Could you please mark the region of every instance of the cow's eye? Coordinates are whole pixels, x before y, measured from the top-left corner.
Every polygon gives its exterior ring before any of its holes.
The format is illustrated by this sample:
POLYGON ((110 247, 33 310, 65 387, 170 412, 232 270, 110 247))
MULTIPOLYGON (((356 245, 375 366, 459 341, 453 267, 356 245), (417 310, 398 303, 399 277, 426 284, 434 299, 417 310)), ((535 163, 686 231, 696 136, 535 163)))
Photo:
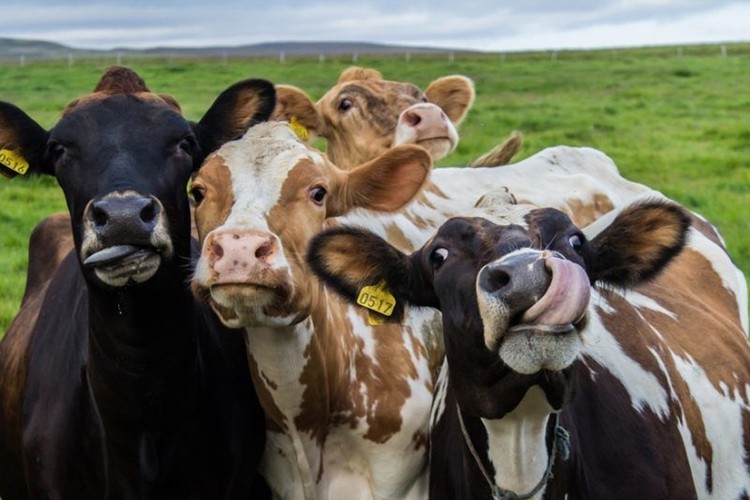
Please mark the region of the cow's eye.
POLYGON ((310 189, 309 194, 310 199, 317 205, 322 205, 324 200, 327 193, 326 189, 320 186, 310 189))
POLYGON ((194 148, 195 143, 194 140, 188 138, 184 138, 186 139, 181 140, 178 145, 179 149, 183 151, 189 155, 192 156, 194 148))
POLYGON ((64 156, 66 149, 62 144, 55 142, 51 142, 48 146, 48 155, 51 160, 55 162, 64 156))
POLYGON ((189 193, 196 207, 201 204, 200 203, 204 200, 205 196, 205 189, 200 186, 193 185, 190 190, 189 193))
POLYGON ((579 252, 583 244, 583 239, 581 235, 577 234, 572 234, 568 239, 568 241, 571 247, 577 252, 579 252))
POLYGON ((348 98, 345 98, 340 101, 338 106, 338 110, 344 112, 350 109, 353 105, 352 101, 348 98))
POLYGON ((449 253, 447 249, 440 247, 433 249, 430 255, 429 259, 435 270, 439 269, 448 257, 449 253))

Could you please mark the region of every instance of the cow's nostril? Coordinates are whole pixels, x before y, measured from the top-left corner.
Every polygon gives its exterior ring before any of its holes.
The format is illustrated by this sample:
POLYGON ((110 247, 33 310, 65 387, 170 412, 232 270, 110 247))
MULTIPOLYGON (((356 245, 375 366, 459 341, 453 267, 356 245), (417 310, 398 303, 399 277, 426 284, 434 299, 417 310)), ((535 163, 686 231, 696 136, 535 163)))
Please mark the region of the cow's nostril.
POLYGON ((149 200, 149 202, 141 209, 140 213, 140 217, 142 221, 148 223, 153 222, 156 217, 156 205, 154 200, 149 200))
POLYGON ((224 250, 222 246, 217 242, 216 241, 212 241, 210 248, 211 254, 217 259, 218 259, 222 258, 224 254, 224 250))
POLYGON ((95 204, 93 204, 91 212, 91 216, 94 223, 97 227, 105 226, 108 222, 109 218, 107 211, 95 204))
POLYGON ((492 268, 493 267, 487 269, 487 273, 485 285, 485 289, 489 292, 494 292, 503 288, 509 284, 511 280, 511 278, 508 272, 502 268, 498 267, 492 268))
POLYGON ((263 259, 273 254, 274 250, 274 246, 273 242, 267 242, 258 247, 255 253, 255 257, 258 259, 263 259))
POLYGON ((405 123, 410 126, 415 127, 422 121, 422 117, 418 113, 414 112, 406 112, 403 117, 405 123))

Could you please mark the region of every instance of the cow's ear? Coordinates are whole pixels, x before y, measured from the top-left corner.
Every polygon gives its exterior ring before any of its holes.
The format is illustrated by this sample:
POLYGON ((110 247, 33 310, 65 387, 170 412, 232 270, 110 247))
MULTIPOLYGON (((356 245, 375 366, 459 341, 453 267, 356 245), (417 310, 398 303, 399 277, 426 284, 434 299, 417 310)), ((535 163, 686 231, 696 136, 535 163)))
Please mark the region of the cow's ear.
POLYGON ((367 306, 369 298, 373 297, 369 307, 382 308, 384 318, 400 322, 406 303, 412 303, 412 292, 413 274, 419 272, 414 266, 412 259, 372 232, 359 228, 340 226, 324 230, 312 239, 306 255, 307 261, 313 271, 324 283, 349 302, 367 306), (389 309, 388 305, 389 301, 393 304, 389 309))
POLYGON ((270 120, 277 121, 286 121, 290 123, 290 126, 302 140, 307 141, 314 136, 321 135, 323 123, 314 103, 306 93, 300 89, 296 87, 288 85, 276 85, 276 105, 270 120))
POLYGON ((446 114, 453 123, 457 125, 461 122, 468 112, 474 102, 475 96, 475 91, 473 83, 469 78, 459 75, 454 75, 439 78, 430 83, 425 92, 428 101, 438 105, 446 114))
POLYGON ((412 200, 421 190, 428 180, 432 165, 432 158, 425 148, 414 145, 403 145, 392 148, 376 158, 341 175, 338 183, 332 187, 334 193, 328 197, 327 214, 330 217, 341 215, 355 208, 362 208, 379 211, 396 211, 412 200))
POLYGON ((270 81, 259 79, 248 79, 234 84, 225 90, 218 96, 209 109, 194 128, 203 154, 208 155, 226 142, 240 138, 252 125, 268 120, 274 109, 276 102, 274 85, 270 81))
MULTIPOLYGON (((589 275, 592 281, 602 281, 617 286, 630 287, 654 277, 661 270, 682 250, 685 245, 690 225, 690 218, 684 209, 673 203, 659 200, 634 203, 620 211, 603 230, 593 238, 590 244, 590 254, 585 255, 589 275)), ((597 222, 607 224, 606 220, 597 222)))
POLYGON ((48 132, 19 108, 9 103, 0 102, 0 174, 10 177, 20 174, 34 173, 39 174, 54 174, 51 164, 46 157, 46 152, 48 132))

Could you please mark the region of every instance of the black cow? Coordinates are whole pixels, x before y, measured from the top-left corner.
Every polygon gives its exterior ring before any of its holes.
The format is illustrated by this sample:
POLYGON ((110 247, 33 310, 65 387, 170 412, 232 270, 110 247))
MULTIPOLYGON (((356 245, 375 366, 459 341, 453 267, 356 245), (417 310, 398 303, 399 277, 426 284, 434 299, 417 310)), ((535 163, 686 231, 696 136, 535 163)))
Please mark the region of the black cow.
POLYGON ((265 496, 268 489, 255 473, 265 444, 265 419, 252 388, 241 334, 220 326, 211 313, 195 303, 188 289, 194 246, 186 188, 191 174, 211 150, 243 133, 253 123, 267 119, 276 104, 273 84, 259 79, 244 80, 222 92, 198 124, 187 121, 172 98, 151 93, 137 73, 117 66, 106 71, 93 92, 69 104, 58 123, 47 132, 13 104, 0 103, 0 148, 13 151, 29 162, 29 172, 54 175, 63 190, 70 215, 75 249, 59 265, 51 279, 29 293, 0 346, 0 496, 5 500, 28 498, 98 499, 199 498, 211 499, 265 496))
POLYGON ((710 263, 695 250, 711 243, 691 229, 691 246, 684 247, 690 220, 683 210, 664 201, 648 200, 634 204, 586 229, 587 234, 598 233, 590 240, 563 214, 553 209, 531 209, 518 224, 497 225, 483 218, 454 218, 445 223, 431 240, 411 255, 405 255, 372 233, 345 227, 328 229, 313 240, 307 255, 312 267, 328 284, 354 302, 361 286, 381 283, 394 296, 396 319, 408 305, 436 307, 442 311, 446 358, 436 391, 431 421, 430 456, 430 499, 536 498, 747 498, 750 482, 747 389, 750 378, 750 352, 733 296, 725 291, 718 269, 729 258, 722 252, 710 263))

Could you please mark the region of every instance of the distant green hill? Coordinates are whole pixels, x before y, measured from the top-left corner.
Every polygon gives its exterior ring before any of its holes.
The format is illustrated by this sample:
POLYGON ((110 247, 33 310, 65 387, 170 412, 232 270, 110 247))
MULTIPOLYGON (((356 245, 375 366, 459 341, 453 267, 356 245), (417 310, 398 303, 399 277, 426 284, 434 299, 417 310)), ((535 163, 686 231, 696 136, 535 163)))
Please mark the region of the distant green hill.
MULTIPOLYGON (((157 47, 144 49, 120 48, 104 50, 81 49, 47 41, 0 38, 0 61, 18 60, 23 57, 27 60, 52 59, 61 59, 71 57, 107 57, 118 53, 123 56, 170 57, 246 57, 278 56, 282 53, 289 56, 320 55, 342 55, 357 54, 380 55, 411 52, 416 54, 452 52, 450 49, 440 49, 425 47, 399 46, 373 43, 349 42, 278 42, 236 46, 196 47, 181 48, 169 47, 157 47)), ((455 50, 456 53, 469 53, 464 50, 455 50)))

